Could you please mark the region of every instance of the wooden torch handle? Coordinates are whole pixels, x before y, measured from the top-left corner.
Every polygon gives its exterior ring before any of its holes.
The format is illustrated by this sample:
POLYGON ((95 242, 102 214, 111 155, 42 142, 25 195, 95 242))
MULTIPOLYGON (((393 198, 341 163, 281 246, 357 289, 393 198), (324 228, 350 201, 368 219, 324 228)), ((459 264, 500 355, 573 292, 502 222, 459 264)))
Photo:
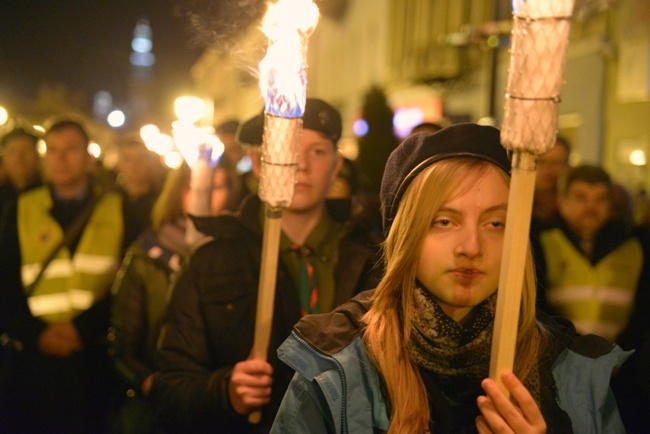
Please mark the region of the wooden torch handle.
MULTIPOLYGON (((270 337, 272 329, 279 249, 281 230, 281 210, 267 207, 265 215, 260 276, 258 288, 258 295, 254 339, 251 358, 263 360, 267 360, 270 337)), ((257 409, 248 415, 249 422, 253 424, 259 423, 261 419, 261 411, 257 409)))
POLYGON ((490 376, 507 396, 509 395, 500 378, 503 371, 513 369, 515 351, 524 278, 524 273, 529 244, 529 234, 536 173, 535 167, 536 161, 536 156, 526 152, 519 152, 514 154, 510 187, 503 251, 498 288, 498 293, 491 353, 490 376))

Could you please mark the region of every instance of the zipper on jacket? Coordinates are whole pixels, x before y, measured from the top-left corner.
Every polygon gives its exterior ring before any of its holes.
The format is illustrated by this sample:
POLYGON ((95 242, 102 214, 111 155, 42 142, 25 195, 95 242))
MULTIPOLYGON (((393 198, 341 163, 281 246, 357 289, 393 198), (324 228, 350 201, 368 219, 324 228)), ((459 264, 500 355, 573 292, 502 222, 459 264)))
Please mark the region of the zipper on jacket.
POLYGON ((302 339, 298 335, 294 330, 292 334, 299 343, 306 348, 307 351, 313 356, 333 362, 337 369, 341 382, 341 434, 346 434, 348 430, 347 429, 347 386, 345 373, 341 364, 333 356, 326 355, 315 349, 302 339))

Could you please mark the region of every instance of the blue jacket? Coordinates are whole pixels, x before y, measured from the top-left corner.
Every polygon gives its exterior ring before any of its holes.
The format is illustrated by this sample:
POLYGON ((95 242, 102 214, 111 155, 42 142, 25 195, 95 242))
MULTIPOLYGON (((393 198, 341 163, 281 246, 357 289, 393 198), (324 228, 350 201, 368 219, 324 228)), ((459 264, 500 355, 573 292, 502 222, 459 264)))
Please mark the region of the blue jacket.
MULTIPOLYGON (((368 305, 369 291, 329 314, 304 317, 278 351, 279 358, 297 371, 286 393, 272 429, 271 434, 322 433, 352 434, 385 432, 389 426, 387 403, 382 392, 383 388, 378 374, 368 357, 362 338, 362 328, 359 319, 368 305)), ((609 373, 630 355, 618 347, 594 336, 575 337, 570 348, 564 348, 552 365, 552 374, 557 386, 556 402, 569 417, 574 433, 625 433, 615 401, 609 387, 609 373)), ((565 426, 563 432, 572 432, 565 426)))

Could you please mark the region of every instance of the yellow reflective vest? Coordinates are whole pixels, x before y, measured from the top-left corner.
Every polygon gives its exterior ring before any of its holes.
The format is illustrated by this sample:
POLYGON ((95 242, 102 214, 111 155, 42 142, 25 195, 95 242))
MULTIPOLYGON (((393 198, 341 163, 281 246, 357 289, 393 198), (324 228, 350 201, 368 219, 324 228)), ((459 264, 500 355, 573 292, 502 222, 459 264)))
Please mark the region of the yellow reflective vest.
POLYGON ((557 315, 572 321, 580 334, 593 333, 614 341, 629 321, 642 268, 643 254, 640 242, 634 238, 629 238, 595 264, 591 264, 589 260, 564 234, 560 228, 542 232, 540 239, 546 263, 547 288, 546 297, 549 305, 557 315))
MULTIPOLYGON (((75 316, 91 307, 95 302, 106 296, 109 290, 120 260, 123 238, 122 200, 117 193, 107 193, 97 202, 91 216, 82 232, 79 243, 73 256, 67 247, 63 246, 49 264, 28 299, 28 304, 32 315, 48 322, 72 320, 75 316)), ((49 187, 45 186, 21 195, 18 202, 18 231, 22 262, 21 271, 23 286, 28 289, 37 277, 45 260, 62 240, 64 236, 62 228, 50 214, 53 203, 49 187)))

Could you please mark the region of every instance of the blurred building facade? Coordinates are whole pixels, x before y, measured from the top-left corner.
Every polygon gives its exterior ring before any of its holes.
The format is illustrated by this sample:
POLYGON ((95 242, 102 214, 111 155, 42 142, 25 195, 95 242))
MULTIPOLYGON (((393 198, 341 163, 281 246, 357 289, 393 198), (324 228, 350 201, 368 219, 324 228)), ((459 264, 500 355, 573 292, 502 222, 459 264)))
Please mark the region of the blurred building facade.
MULTIPOLYGON (((503 99, 509 56, 508 50, 511 19, 510 0, 333 0, 320 3, 322 17, 308 45, 308 94, 333 102, 344 114, 346 143, 354 142, 352 124, 359 115, 364 94, 374 85, 384 88, 393 109, 418 107, 427 121, 439 121, 443 117, 453 120, 477 121, 487 117, 498 123, 502 115, 503 99)), ((650 154, 650 3, 646 0, 576 0, 565 70, 559 121, 561 132, 573 143, 572 161, 603 165, 618 181, 635 190, 641 187, 650 190, 650 176, 641 156, 650 154), (637 155, 636 165, 630 161, 631 155, 637 155)), ((207 50, 194 66, 192 75, 199 91, 214 100, 215 122, 234 117, 243 119, 259 112, 263 104, 257 84, 256 67, 264 53, 265 40, 259 29, 251 28, 241 42, 239 52, 221 53, 217 50, 207 50)))

